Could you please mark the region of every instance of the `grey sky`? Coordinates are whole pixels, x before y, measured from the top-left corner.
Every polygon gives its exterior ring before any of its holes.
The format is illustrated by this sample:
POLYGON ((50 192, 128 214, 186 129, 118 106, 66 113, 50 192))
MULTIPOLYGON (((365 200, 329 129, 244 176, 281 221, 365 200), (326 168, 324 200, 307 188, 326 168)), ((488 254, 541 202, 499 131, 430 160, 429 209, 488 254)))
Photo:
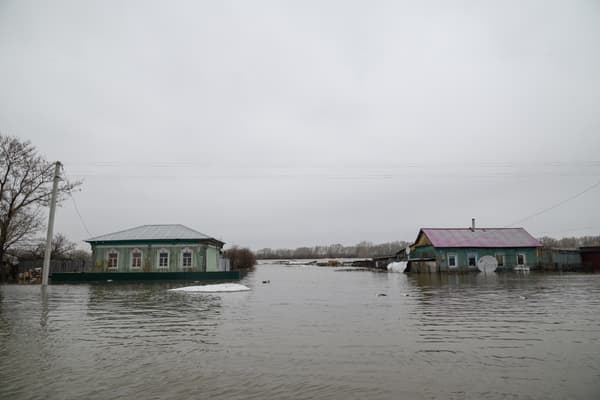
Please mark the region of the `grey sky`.
MULTIPOLYGON (((480 226, 504 226, 568 198, 600 180, 600 3, 596 1, 295 1, 186 1, 73 1, 33 2, 0 0, 0 132, 31 140, 48 159, 64 161, 66 174, 86 181, 75 199, 93 236, 150 223, 182 223, 230 243, 259 248, 370 241, 413 240, 419 227, 467 226, 475 216, 480 226)), ((600 186, 562 206, 519 224, 535 235, 568 236, 600 233, 600 186)), ((70 200, 58 211, 56 229, 77 241, 88 237, 70 200)))

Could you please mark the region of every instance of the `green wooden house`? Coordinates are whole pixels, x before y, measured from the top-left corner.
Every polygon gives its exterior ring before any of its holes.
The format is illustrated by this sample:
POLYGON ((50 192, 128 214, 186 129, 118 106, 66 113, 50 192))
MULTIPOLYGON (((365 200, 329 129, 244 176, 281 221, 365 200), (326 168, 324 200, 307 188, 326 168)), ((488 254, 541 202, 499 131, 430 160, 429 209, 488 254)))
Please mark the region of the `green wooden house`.
POLYGON ((474 221, 471 228, 421 228, 414 243, 411 247, 406 272, 450 272, 454 271, 465 272, 483 270, 482 265, 491 266, 493 270, 527 270, 538 266, 541 244, 523 228, 475 228, 474 221))
POLYGON ((95 272, 127 273, 142 272, 150 273, 203 272, 213 272, 226 271, 228 268, 222 257, 223 242, 182 225, 145 225, 92 238, 86 240, 92 247, 92 260, 95 272))

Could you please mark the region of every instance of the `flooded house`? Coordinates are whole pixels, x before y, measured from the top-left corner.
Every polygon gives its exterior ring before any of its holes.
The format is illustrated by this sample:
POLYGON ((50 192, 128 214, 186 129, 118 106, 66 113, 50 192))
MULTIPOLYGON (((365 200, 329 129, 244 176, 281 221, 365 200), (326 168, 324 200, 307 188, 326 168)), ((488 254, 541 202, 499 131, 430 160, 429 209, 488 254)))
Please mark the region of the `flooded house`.
POLYGON ((175 272, 194 271, 201 272, 220 271, 219 262, 224 242, 194 230, 183 225, 145 225, 99 236, 86 240, 92 247, 92 262, 96 269, 105 272, 175 272))
POLYGON ((85 241, 91 245, 92 253, 92 271, 81 274, 52 274, 52 280, 90 280, 103 279, 118 280, 141 279, 223 279, 240 277, 237 271, 229 271, 229 262, 221 255, 224 242, 182 225, 144 225, 125 230, 98 236, 85 241))
POLYGON ((473 272, 485 270, 525 270, 538 265, 538 257, 541 244, 523 228, 476 228, 474 219, 470 228, 421 228, 414 243, 410 248, 406 272, 473 272))

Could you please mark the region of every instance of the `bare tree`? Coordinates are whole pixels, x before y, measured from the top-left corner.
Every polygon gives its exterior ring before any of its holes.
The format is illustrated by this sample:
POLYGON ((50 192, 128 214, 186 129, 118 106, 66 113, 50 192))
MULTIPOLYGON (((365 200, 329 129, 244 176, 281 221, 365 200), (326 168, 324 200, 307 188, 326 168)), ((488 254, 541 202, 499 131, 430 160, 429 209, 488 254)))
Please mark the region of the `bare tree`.
MULTIPOLYGON (((61 233, 57 233, 53 238, 51 242, 51 259, 59 259, 70 258, 73 252, 77 249, 77 245, 73 242, 68 239, 65 235, 61 233)), ((40 239, 38 244, 35 247, 32 253, 36 258, 43 259, 45 253, 46 245, 46 239, 40 239)))
MULTIPOLYGON (((44 226, 42 218, 44 214, 43 209, 49 203, 54 175, 54 165, 46 160, 29 141, 22 141, 15 137, 0 135, 0 264, 4 259, 6 252, 16 243, 28 240, 44 226)), ((58 186, 59 201, 64 194, 79 186, 81 182, 69 182, 62 180, 58 186)))

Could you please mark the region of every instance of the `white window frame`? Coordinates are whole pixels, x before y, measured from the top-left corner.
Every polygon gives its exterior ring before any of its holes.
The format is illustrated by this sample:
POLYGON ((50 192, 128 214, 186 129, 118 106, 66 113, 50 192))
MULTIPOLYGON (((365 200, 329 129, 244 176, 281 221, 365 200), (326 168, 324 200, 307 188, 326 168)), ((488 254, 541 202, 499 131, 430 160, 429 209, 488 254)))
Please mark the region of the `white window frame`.
POLYGON ((170 258, 170 254, 169 250, 165 248, 162 248, 158 250, 157 257, 157 269, 162 270, 168 270, 169 268, 170 258), (166 253, 167 257, 166 258, 166 265, 162 266, 161 263, 161 255, 162 253, 166 253))
POLYGON ((478 255, 475 251, 475 253, 467 253, 467 264, 466 262, 467 268, 477 268, 478 260, 478 255), (474 265, 470 265, 470 263, 469 262, 471 257, 474 257, 475 261, 474 265))
POLYGON ((516 266, 525 266, 527 265, 527 261, 525 253, 517 253, 516 256, 516 266), (523 260, 523 263, 521 264, 519 264, 519 256, 522 256, 523 260))
POLYGON ((143 253, 141 249, 137 248, 134 248, 131 253, 130 260, 130 269, 133 270, 141 270, 142 268, 143 253), (135 267, 134 262, 134 254, 138 254, 141 256, 139 257, 140 265, 135 267))
POLYGON ((506 265, 506 258, 505 253, 497 253, 495 254, 496 260, 498 264, 498 267, 505 267, 506 265), (498 258, 501 257, 502 261, 502 264, 499 263, 501 262, 498 262, 498 258))
POLYGON ((456 253, 448 253, 447 256, 447 264, 448 268, 458 268, 458 254, 456 253), (450 258, 453 257, 454 259, 454 265, 450 265, 450 258))
POLYGON ((180 266, 182 270, 185 269, 192 269, 193 267, 193 253, 192 249, 185 247, 187 248, 182 249, 180 259, 180 266), (190 254, 190 261, 189 265, 185 266, 185 256, 186 252, 190 254))
POLYGON ((119 260, 119 252, 115 249, 110 249, 107 253, 107 270, 111 271, 118 270, 119 260), (111 267, 111 257, 112 253, 116 255, 115 261, 115 265, 111 267))

